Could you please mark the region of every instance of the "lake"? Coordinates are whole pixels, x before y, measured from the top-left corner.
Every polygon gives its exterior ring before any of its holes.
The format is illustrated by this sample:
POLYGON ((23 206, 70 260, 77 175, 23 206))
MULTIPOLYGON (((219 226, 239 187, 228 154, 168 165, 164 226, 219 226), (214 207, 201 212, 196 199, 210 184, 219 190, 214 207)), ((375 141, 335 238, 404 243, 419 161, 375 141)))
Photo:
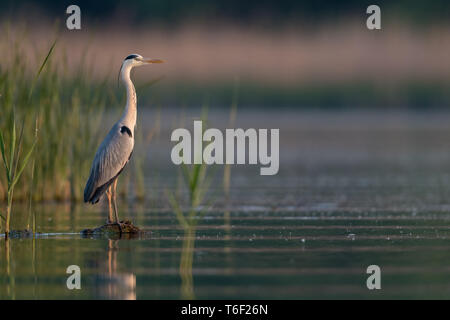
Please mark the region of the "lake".
MULTIPOLYGON (((232 166, 229 199, 225 198, 221 181, 223 167, 211 167, 215 181, 208 189, 207 200, 195 228, 183 229, 167 202, 167 191, 180 191, 178 168, 170 162, 170 132, 178 126, 179 112, 170 109, 161 111, 161 125, 151 142, 137 147, 138 155, 144 163, 146 202, 134 201, 132 195, 119 201, 120 217, 129 218, 146 232, 134 238, 81 237, 80 230, 102 225, 106 218, 105 207, 79 204, 35 204, 38 234, 36 238, 0 239, 0 299, 333 299, 450 298, 450 149, 450 113, 440 112, 298 112, 291 110, 238 110, 235 127, 280 128, 280 172, 274 176, 259 176, 259 166, 232 166), (367 290, 367 268, 370 264, 381 267, 381 290, 367 290), (81 290, 68 290, 66 268, 75 264, 81 268, 81 290)), ((141 122, 138 126, 146 137, 154 126, 155 111, 141 110, 141 122)), ((228 123, 228 112, 210 110, 211 127, 226 128, 228 123)), ((15 229, 24 228, 26 206, 18 204, 15 209, 20 215, 12 222, 15 229)), ((199 113, 195 110, 185 110, 183 127, 192 129, 192 118, 199 113)))

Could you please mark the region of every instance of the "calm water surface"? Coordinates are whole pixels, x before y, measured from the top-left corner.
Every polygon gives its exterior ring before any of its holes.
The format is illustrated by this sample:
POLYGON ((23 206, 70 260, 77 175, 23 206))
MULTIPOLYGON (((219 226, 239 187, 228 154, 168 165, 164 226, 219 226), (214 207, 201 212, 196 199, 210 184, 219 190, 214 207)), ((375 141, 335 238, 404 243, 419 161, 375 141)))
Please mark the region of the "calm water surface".
MULTIPOLYGON (((36 207, 39 236, 35 239, 0 239, 0 297, 5 299, 181 299, 186 298, 209 299, 262 299, 361 298, 368 299, 391 298, 450 298, 450 125, 450 114, 297 113, 289 111, 258 118, 242 113, 237 122, 242 127, 280 128, 280 173, 274 177, 260 177, 258 167, 233 167, 230 203, 222 200, 220 183, 209 191, 214 203, 199 220, 197 228, 183 229, 166 203, 164 192, 167 188, 175 188, 176 169, 170 165, 169 127, 160 129, 160 140, 150 144, 146 166, 147 191, 151 199, 144 203, 120 201, 121 216, 129 218, 148 232, 132 239, 84 238, 79 235, 80 230, 102 224, 105 218, 104 207, 45 205, 36 207), (366 268, 373 264, 380 265, 382 272, 382 290, 370 291, 366 288, 366 268), (70 264, 81 267, 81 290, 68 290, 66 269, 70 264)), ((224 115, 218 114, 215 119, 218 128, 224 115)), ((16 219, 16 229, 23 225, 23 221, 16 219)))

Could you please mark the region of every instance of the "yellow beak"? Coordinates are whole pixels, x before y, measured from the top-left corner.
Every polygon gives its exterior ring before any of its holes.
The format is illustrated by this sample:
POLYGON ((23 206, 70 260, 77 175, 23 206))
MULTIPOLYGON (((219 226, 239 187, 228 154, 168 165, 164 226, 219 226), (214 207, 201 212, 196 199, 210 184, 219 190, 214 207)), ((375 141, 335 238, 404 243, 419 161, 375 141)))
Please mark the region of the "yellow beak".
POLYGON ((159 59, 145 59, 144 57, 143 62, 148 63, 163 63, 166 61, 159 59))

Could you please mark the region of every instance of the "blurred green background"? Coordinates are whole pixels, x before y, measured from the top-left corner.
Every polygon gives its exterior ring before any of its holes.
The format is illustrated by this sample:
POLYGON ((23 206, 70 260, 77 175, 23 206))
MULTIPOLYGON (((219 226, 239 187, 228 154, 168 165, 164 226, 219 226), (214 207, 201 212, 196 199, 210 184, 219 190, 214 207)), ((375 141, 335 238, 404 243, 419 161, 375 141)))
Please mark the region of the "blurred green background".
POLYGON ((141 85, 158 82, 157 89, 140 90, 140 104, 179 105, 198 106, 206 102, 213 107, 228 106, 235 86, 239 85, 239 103, 241 107, 336 108, 446 108, 450 102, 450 64, 448 60, 450 49, 450 31, 449 27, 450 3, 444 0, 424 1, 303 1, 284 0, 280 1, 210 1, 206 0, 132 1, 76 1, 82 12, 82 30, 70 31, 65 27, 66 9, 73 2, 33 1, 6 1, 0 3, 1 20, 15 30, 27 31, 26 45, 32 50, 46 51, 54 38, 59 37, 55 57, 67 56, 69 65, 74 71, 83 59, 88 60, 99 77, 107 76, 113 84, 122 58, 133 52, 167 60, 169 64, 144 72, 139 70, 136 76, 141 85), (381 7, 382 30, 368 30, 366 26, 366 7, 374 3, 381 7))

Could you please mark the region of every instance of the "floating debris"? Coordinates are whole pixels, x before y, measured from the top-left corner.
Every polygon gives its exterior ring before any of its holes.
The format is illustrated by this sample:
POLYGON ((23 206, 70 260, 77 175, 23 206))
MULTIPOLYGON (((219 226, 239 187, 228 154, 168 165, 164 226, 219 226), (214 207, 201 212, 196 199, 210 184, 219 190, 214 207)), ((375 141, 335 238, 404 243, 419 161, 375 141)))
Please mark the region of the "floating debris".
POLYGON ((356 234, 352 233, 351 233, 347 235, 347 239, 348 238, 353 241, 354 239, 355 241, 356 234))

